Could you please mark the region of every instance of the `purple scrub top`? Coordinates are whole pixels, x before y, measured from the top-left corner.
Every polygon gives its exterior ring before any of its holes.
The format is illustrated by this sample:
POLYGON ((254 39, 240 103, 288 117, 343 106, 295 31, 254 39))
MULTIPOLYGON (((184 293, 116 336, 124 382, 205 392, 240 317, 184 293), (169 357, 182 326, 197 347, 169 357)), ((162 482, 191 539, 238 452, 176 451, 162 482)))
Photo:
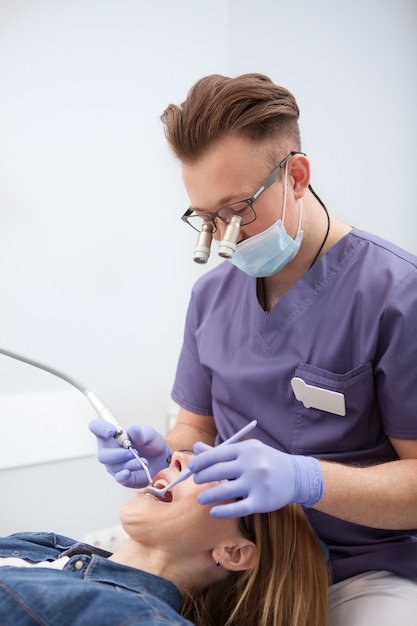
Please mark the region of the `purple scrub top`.
MULTIPOLYGON (((256 279, 246 275, 226 261, 200 278, 194 286, 187 314, 184 341, 179 360, 172 396, 179 405, 196 413, 214 416, 219 434, 218 441, 224 440, 249 421, 257 419, 258 425, 251 435, 282 451, 350 464, 370 465, 398 458, 388 438, 417 439, 417 257, 380 238, 354 228, 326 254, 285 294, 267 315, 260 306, 256 294, 256 279), (307 408, 295 398, 291 383, 294 377, 302 379, 307 385, 343 394, 347 415, 339 415, 317 408, 307 408)), ((307 514, 315 530, 330 550, 334 582, 369 570, 384 569, 406 576, 417 577, 417 530, 395 531, 379 530, 345 522, 309 508, 307 514)))

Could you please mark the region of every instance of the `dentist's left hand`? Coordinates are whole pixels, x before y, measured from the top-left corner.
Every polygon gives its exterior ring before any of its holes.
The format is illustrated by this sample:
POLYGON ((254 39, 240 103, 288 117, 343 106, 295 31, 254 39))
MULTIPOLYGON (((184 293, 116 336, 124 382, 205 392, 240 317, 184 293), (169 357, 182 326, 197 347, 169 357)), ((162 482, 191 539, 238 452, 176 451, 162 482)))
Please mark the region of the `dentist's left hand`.
MULTIPOLYGON (((137 488, 142 488, 148 485, 148 481, 144 471, 128 449, 122 448, 113 438, 115 427, 101 418, 96 418, 90 422, 89 427, 91 432, 97 437, 98 450, 97 459, 104 464, 108 472, 114 476, 115 480, 126 487, 137 488)), ((131 426, 127 431, 132 441, 133 446, 143 460, 147 463, 151 477, 168 465, 167 459, 171 453, 163 436, 150 426, 131 426)))
POLYGON ((198 494, 198 502, 203 505, 216 504, 209 512, 215 517, 240 517, 255 513, 267 512, 279 509, 288 504, 295 503, 310 507, 317 503, 323 496, 324 487, 321 466, 318 460, 313 457, 288 454, 266 445, 255 439, 243 441, 213 448, 201 442, 194 444, 195 457, 190 460, 188 468, 194 472, 194 480, 197 484, 216 483, 198 494))

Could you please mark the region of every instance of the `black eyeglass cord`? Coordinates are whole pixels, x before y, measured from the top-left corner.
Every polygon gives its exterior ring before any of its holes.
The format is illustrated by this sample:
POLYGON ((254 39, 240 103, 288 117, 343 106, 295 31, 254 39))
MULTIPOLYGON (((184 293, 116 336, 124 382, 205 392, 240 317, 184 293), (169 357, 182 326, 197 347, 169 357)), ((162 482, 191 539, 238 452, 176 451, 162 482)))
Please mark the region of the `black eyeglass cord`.
MULTIPOLYGON (((314 265, 323 249, 328 237, 330 229, 330 216, 328 211, 325 205, 320 198, 316 193, 313 188, 309 184, 309 189, 313 195, 317 200, 324 210, 327 217, 327 227, 325 235, 319 248, 313 260, 308 269, 310 269, 314 265)), ((266 297, 265 282, 263 277, 261 280, 263 308, 266 314, 269 312, 266 304, 266 297)))
POLYGON ((316 193, 313 188, 309 184, 309 189, 313 195, 325 211, 327 218, 327 229, 323 240, 312 262, 309 267, 309 270, 314 265, 318 258, 328 238, 329 233, 330 229, 330 216, 327 209, 325 205, 320 198, 316 193))

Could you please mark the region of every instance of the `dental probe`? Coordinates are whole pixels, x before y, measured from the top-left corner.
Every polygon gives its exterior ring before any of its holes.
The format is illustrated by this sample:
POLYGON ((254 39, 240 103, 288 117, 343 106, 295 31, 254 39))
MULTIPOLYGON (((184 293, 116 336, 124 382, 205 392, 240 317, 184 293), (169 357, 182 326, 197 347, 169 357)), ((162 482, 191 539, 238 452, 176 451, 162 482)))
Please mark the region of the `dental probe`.
MULTIPOLYGON (((165 497, 166 493, 171 490, 173 486, 185 480, 194 473, 188 467, 181 471, 173 481, 163 488, 161 489, 152 486, 148 486, 145 491, 152 494, 161 499, 165 497)), ((224 441, 216 447, 221 447, 227 444, 233 443, 237 441, 249 432, 256 426, 257 422, 256 420, 253 420, 229 438, 224 441)))
POLYGON ((129 449, 134 458, 139 462, 145 473, 149 484, 153 482, 147 466, 133 447, 132 442, 125 428, 121 426, 108 408, 104 405, 95 392, 73 378, 55 368, 24 356, 0 347, 0 354, 17 360, 45 371, 63 380, 84 394, 97 413, 99 417, 115 426, 116 431, 113 437, 118 444, 125 449, 129 449))

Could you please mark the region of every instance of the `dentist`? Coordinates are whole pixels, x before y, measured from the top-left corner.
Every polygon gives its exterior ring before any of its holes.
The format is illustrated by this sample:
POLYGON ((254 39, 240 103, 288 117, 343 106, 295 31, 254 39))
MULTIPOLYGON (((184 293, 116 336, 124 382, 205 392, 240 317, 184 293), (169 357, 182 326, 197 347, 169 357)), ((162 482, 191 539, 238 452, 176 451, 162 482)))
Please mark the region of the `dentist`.
MULTIPOLYGON (((328 594, 331 626, 392 626, 392 614, 402 626, 414 626, 417 606, 417 258, 393 244, 342 222, 322 202, 310 185, 310 162, 302 151, 298 122, 299 110, 292 93, 258 73, 231 78, 215 75, 199 79, 180 106, 169 104, 162 117, 168 143, 179 160, 190 205, 181 218, 198 232, 194 260, 204 262, 217 241, 219 254, 229 259, 202 276, 193 287, 172 396, 181 407, 175 428, 164 438, 149 427, 133 427, 129 432, 136 447, 154 474, 165 461, 167 442, 172 450, 193 448, 198 454, 190 463, 196 484, 222 481, 203 490, 198 497, 200 504, 215 504, 210 511, 214 517, 231 517, 278 509, 289 503, 302 504, 315 531, 329 548, 333 582, 328 594), (216 449, 212 447, 255 418, 259 422, 252 439, 216 449)), ((130 455, 113 444, 110 427, 96 421, 91 426, 99 441, 99 458, 120 483, 134 488, 146 484, 144 473, 130 455)))

